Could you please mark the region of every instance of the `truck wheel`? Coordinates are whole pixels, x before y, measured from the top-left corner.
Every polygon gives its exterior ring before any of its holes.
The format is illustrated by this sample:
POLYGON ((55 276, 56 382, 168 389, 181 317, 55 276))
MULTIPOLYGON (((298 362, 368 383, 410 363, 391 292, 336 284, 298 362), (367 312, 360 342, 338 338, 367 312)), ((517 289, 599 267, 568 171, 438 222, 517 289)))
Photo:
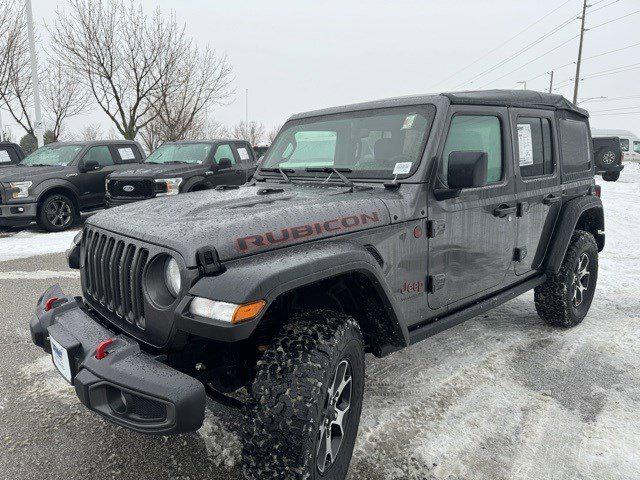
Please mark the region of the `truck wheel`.
POLYGON ((359 423, 364 385, 364 343, 357 321, 347 315, 327 310, 314 310, 295 315, 283 328, 257 365, 256 377, 251 389, 255 404, 255 414, 249 429, 245 475, 249 478, 328 479, 344 479, 350 462, 359 423))
POLYGON ((614 182, 618 180, 620 176, 620 172, 603 172, 602 176, 603 180, 608 181, 614 182))
POLYGON ((585 317, 590 307, 594 295, 598 272, 598 248, 592 233, 580 230, 576 230, 573 235, 558 274, 550 274, 545 283, 535 288, 534 293, 536 310, 541 318, 551 325, 566 328, 578 325, 585 317))
POLYGON ((73 201, 67 196, 63 194, 53 194, 46 197, 40 204, 38 208, 37 223, 41 229, 52 232, 63 231, 75 224, 78 220, 78 216, 73 201))

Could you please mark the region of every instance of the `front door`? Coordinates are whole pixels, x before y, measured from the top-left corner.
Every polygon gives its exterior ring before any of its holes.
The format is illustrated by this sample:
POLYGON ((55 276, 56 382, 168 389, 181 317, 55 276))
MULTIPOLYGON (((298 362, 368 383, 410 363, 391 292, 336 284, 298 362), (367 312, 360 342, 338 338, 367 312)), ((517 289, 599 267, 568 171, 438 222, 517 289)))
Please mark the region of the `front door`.
POLYGON ((508 108, 490 107, 453 106, 450 110, 446 138, 440 148, 435 188, 447 188, 447 160, 450 153, 457 151, 481 151, 487 153, 488 163, 486 186, 461 190, 459 197, 432 202, 428 214, 430 222, 428 296, 429 308, 436 309, 458 302, 502 284, 511 268, 516 231, 515 213, 516 209, 511 142, 510 143, 508 108))
POLYGON ((560 211, 562 202, 562 193, 558 163, 558 145, 553 112, 513 108, 510 112, 514 150, 514 166, 516 182, 516 199, 518 204, 516 248, 514 254, 515 273, 522 276, 541 265, 560 211))
POLYGON ((98 163, 100 169, 79 173, 78 178, 79 186, 79 190, 81 194, 83 206, 93 207, 104 205, 105 189, 105 183, 106 177, 116 169, 116 164, 112 155, 111 150, 108 145, 100 145, 89 148, 83 156, 79 165, 82 165, 90 161, 94 161, 98 163))
POLYGON ((215 173, 208 179, 213 181, 215 185, 240 185, 244 183, 244 172, 238 156, 232 144, 226 143, 218 145, 215 152, 213 161, 217 166, 215 173))

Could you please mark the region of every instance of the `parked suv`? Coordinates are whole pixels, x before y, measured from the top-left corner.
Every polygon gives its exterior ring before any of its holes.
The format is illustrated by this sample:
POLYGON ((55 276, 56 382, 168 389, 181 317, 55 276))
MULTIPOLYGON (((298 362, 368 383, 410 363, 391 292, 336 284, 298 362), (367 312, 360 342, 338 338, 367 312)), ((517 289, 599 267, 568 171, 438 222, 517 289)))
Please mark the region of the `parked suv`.
POLYGON ((116 172, 109 176, 106 187, 107 191, 106 202, 109 207, 151 198, 204 190, 219 186, 236 186, 244 184, 254 174, 256 167, 254 154, 248 141, 218 139, 207 141, 183 141, 166 143, 153 152, 143 164, 134 168, 116 172))
POLYGON ((622 164, 623 156, 620 138, 616 137, 594 137, 593 140, 595 165, 596 173, 602 175, 603 180, 608 181, 617 181, 620 176, 620 172, 625 168, 622 164))
POLYGON ((20 162, 24 157, 24 153, 22 149, 18 144, 7 142, 0 142, 0 167, 14 165, 20 162))
POLYGON ((544 321, 561 329, 576 326, 585 318, 592 302, 598 274, 598 254, 604 247, 603 207, 594 182, 593 152, 587 114, 560 96, 527 91, 483 91, 399 98, 310 112, 291 117, 282 128, 251 183, 239 189, 207 191, 102 212, 89 218, 68 254, 69 266, 80 269, 83 297, 72 297, 54 285, 42 295, 30 325, 34 343, 50 352, 61 374, 75 386, 80 402, 109 421, 137 431, 166 435, 199 429, 203 421, 206 395, 236 405, 242 397, 227 395, 246 386, 252 399, 243 404, 250 413, 245 455, 248 478, 344 478, 349 465, 362 407, 366 351, 381 357, 422 340, 533 289, 536 309, 544 321))
POLYGON ((16 165, 0 169, 0 226, 25 226, 35 220, 42 229, 49 231, 62 231, 72 226, 79 220, 81 212, 100 208, 104 205, 105 181, 107 175, 116 170, 130 168, 132 163, 138 163, 144 159, 143 151, 136 142, 124 140, 112 141, 58 142, 49 144, 40 148, 16 165))

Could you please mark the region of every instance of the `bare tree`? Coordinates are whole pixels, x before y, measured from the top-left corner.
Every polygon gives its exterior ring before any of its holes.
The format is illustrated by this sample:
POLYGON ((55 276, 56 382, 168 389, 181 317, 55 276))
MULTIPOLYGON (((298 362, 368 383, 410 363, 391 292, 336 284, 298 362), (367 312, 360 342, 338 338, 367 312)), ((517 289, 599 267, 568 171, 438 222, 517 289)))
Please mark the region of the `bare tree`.
POLYGON ((80 132, 79 136, 81 140, 85 141, 98 140, 102 135, 102 129, 99 123, 93 123, 91 124, 87 124, 80 132))
POLYGON ((54 50, 65 67, 78 72, 100 107, 111 120, 121 135, 128 139, 134 139, 137 133, 154 118, 151 114, 154 100, 159 95, 164 77, 171 74, 189 45, 185 37, 185 27, 178 25, 174 16, 164 18, 158 9, 150 16, 144 13, 141 6, 119 0, 70 0, 70 11, 58 10, 54 24, 50 29, 54 50))
POLYGON ((276 125, 270 130, 269 131, 266 136, 267 142, 270 144, 272 144, 281 128, 282 128, 282 125, 276 125))
POLYGON ((82 85, 78 77, 70 72, 71 71, 56 62, 47 68, 43 77, 43 103, 51 124, 51 130, 56 141, 61 135, 65 119, 81 113, 85 110, 90 99, 88 92, 82 85))
POLYGON ((246 123, 245 121, 241 121, 233 126, 230 133, 233 138, 244 140, 248 141, 251 145, 255 146, 261 143, 265 137, 265 128, 263 124, 253 121, 246 123))

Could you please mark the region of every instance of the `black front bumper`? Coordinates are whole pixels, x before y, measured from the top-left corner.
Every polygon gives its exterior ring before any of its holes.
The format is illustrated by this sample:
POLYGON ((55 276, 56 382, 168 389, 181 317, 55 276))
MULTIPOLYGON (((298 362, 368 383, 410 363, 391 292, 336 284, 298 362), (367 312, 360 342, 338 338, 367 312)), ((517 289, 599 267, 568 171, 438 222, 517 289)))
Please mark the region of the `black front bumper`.
POLYGON ((0 204, 0 226, 26 226, 36 220, 37 212, 37 203, 23 203, 21 204, 0 204))
POLYGON ((118 206, 125 205, 136 202, 150 199, 156 197, 114 197, 110 195, 105 195, 105 208, 117 207, 118 206))
POLYGON ((72 381, 78 398, 89 409, 100 414, 111 422, 140 432, 166 435, 198 430, 203 423, 206 398, 205 389, 201 382, 168 366, 155 357, 141 350, 138 342, 125 335, 118 335, 103 326, 82 308, 81 298, 66 297, 58 285, 48 288, 39 301, 35 314, 29 324, 33 343, 51 353, 50 336, 69 352, 72 381), (113 339, 102 359, 96 358, 96 347, 103 341, 113 339), (47 300, 58 297, 49 311, 44 311, 47 300))

